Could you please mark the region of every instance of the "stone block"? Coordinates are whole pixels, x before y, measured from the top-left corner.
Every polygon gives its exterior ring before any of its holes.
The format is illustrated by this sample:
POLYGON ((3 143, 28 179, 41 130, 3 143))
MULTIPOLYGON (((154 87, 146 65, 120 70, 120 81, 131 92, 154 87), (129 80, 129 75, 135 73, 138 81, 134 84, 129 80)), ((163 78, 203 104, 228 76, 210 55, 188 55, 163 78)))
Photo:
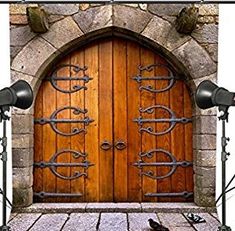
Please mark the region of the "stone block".
POLYGON ((53 60, 58 54, 58 51, 50 44, 42 38, 41 37, 37 37, 30 41, 18 54, 14 59, 12 63, 12 69, 32 76, 35 76, 41 66, 42 70, 44 69, 43 64, 47 61, 53 60))
POLYGON ((32 187, 33 183, 33 167, 31 166, 32 167, 20 168, 13 168, 12 175, 13 173, 13 188, 27 189, 28 188, 32 187))
POLYGON ((152 18, 152 19, 141 34, 146 37, 152 40, 164 48, 170 51, 180 46, 189 40, 191 38, 188 36, 179 34, 175 29, 175 28, 172 24, 167 21, 162 19, 162 18, 156 16, 152 18))
POLYGON ((28 6, 32 6, 33 7, 38 6, 38 4, 10 4, 9 10, 10 14, 26 14, 26 9, 28 6))
POLYGON ((216 165, 216 151, 214 150, 210 151, 212 150, 194 150, 194 159, 196 166, 207 167, 215 167, 216 165))
POLYGON ((63 4, 65 3, 61 4, 58 3, 54 4, 43 4, 42 3, 43 7, 48 14, 61 15, 70 15, 74 14, 79 11, 79 5, 77 4, 63 4))
MULTIPOLYGON (((194 191, 194 203, 195 201, 196 205, 206 207, 214 207, 215 205, 215 200, 216 200, 214 195, 211 195, 207 193, 206 194, 202 193, 204 190, 204 193, 207 189, 200 188, 196 187, 194 191)), ((208 190, 212 192, 211 188, 210 190, 209 188, 208 190)))
POLYGON ((33 148, 28 148, 24 149, 18 148, 20 149, 12 149, 12 162, 13 168, 16 168, 29 167, 33 165, 33 160, 34 152, 33 148))
POLYGON ((50 42, 54 46, 59 49, 75 39, 80 37, 83 33, 78 27, 77 25, 71 17, 66 17, 66 18, 55 23, 51 26, 49 31, 48 32, 41 35, 44 39, 50 42))
POLYGON ((146 4, 140 3, 139 6, 140 9, 146 11, 148 6, 148 4, 146 4))
POLYGON ((83 11, 87 10, 90 6, 90 4, 86 3, 84 4, 79 4, 79 9, 83 11))
POLYGON ((27 25, 28 23, 27 16, 25 15, 15 14, 17 15, 10 15, 10 21, 11 25, 27 25))
POLYGON ((12 133, 15 134, 26 134, 33 133, 34 119, 33 115, 27 114, 29 115, 20 115, 14 114, 16 115, 12 115, 12 133))
POLYGON ((139 203, 88 203, 86 207, 86 212, 139 212, 141 211, 141 207, 139 203))
POLYGON ((196 29, 195 29, 191 35, 192 37, 200 43, 218 43, 218 25, 214 24, 203 24, 203 25, 196 29))
POLYGON ((208 135, 203 134, 205 135, 193 135, 193 149, 198 150, 215 150, 216 148, 216 135, 206 134, 208 135))
POLYGON ((208 23, 216 23, 216 19, 215 16, 199 16, 198 19, 198 23, 203 23, 201 24, 208 23))
POLYGON ((188 4, 149 4, 148 7, 148 11, 158 16, 163 16, 167 15, 172 16, 177 16, 180 11, 185 7, 187 7, 190 5, 188 4))
POLYGON ((26 44, 36 36, 36 34, 32 32, 29 26, 23 26, 19 27, 16 27, 11 29, 10 32, 10 42, 11 46, 24 46, 26 44))
MULTIPOLYGON (((161 223, 162 224, 167 227, 169 227, 170 230, 175 230, 174 227, 186 227, 190 229, 190 223, 188 223, 186 219, 182 214, 178 213, 158 213, 158 216, 161 223)), ((179 230, 181 230, 180 228, 179 230)))
POLYGON ((144 12, 137 8, 129 7, 120 5, 116 5, 114 6, 113 7, 113 26, 124 28, 135 32, 138 33, 140 33, 146 26, 152 17, 152 15, 146 12, 144 12))
POLYGON ((10 49, 10 57, 12 61, 15 57, 20 51, 23 47, 24 46, 11 46, 10 49))
POLYGON ((73 17, 75 21, 83 32, 86 33, 93 31, 111 26, 112 26, 112 5, 106 5, 104 6, 96 7, 87 9, 86 11, 79 11, 77 14, 73 15, 73 17))
POLYGON ((215 178, 216 172, 214 167, 204 167, 194 166, 194 170, 195 174, 194 175, 194 179, 195 185, 199 187, 200 188, 215 188, 215 178))
POLYGON ((207 51, 211 57, 213 61, 217 62, 218 60, 218 44, 204 44, 203 46, 207 51))
POLYGON ((20 188, 13 188, 13 201, 14 207, 26 207, 32 204, 33 202, 33 192, 32 188, 28 188, 24 189, 20 188))
POLYGON ((23 148, 23 149, 26 148, 32 148, 33 146, 33 134, 13 134, 12 137, 12 148, 18 149, 23 148))
POLYGON ((219 8, 218 4, 197 4, 196 6, 200 7, 199 8, 199 15, 218 15, 219 13, 219 8))
POLYGON ((194 40, 190 40, 178 48, 173 51, 173 53, 178 60, 189 70, 191 74, 193 79, 198 78, 199 78, 210 75, 216 72, 217 70, 217 66, 212 60, 208 53, 195 41, 194 40))
POLYGON ((193 118, 193 124, 194 134, 216 134, 217 121, 217 117, 215 116, 197 116, 193 118))
POLYGON ((61 15, 49 15, 48 18, 49 23, 52 24, 65 18, 65 16, 61 15))

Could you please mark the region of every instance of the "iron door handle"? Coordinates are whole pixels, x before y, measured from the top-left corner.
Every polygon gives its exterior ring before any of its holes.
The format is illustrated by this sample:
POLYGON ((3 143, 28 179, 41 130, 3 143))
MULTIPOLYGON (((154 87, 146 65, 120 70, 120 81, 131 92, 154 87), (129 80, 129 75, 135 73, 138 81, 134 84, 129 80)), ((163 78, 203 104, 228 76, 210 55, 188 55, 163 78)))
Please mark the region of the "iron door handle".
POLYGON ((108 150, 112 148, 112 145, 109 141, 105 140, 101 143, 100 148, 104 150, 108 150))
POLYGON ((125 149, 126 147, 126 143, 123 141, 117 141, 115 144, 116 149, 121 150, 125 149))

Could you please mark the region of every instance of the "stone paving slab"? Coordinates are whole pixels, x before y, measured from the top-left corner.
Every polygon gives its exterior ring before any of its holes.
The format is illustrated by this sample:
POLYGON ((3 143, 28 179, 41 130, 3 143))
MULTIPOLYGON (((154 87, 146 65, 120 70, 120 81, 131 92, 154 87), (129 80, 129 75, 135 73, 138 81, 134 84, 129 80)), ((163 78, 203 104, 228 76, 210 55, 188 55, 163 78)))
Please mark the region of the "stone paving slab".
MULTIPOLYGON (((40 217, 40 218, 33 226, 30 230, 31 231, 60 231, 63 226, 68 218, 68 214, 45 214, 40 217)), ((23 231, 22 229, 21 231, 23 231)))
POLYGON ((219 225, 220 227, 220 222, 215 218, 209 214, 207 213, 198 213, 196 214, 204 218, 206 221, 205 223, 193 224, 192 223, 193 227, 197 230, 204 231, 216 231, 218 227, 219 225))
POLYGON ((100 231, 127 231, 128 229, 127 218, 127 214, 125 213, 103 213, 101 214, 100 223, 98 229, 100 231))
POLYGON ((100 214, 98 213, 72 213, 69 217, 69 219, 66 223, 62 230, 65 231, 75 231, 79 230, 88 231, 95 231, 97 230, 97 226, 99 219, 100 214))
POLYGON ((141 212, 141 207, 140 203, 88 203, 86 207, 86 212, 141 212))
POLYGON ((25 231, 27 230, 40 218, 41 214, 42 213, 21 213, 23 214, 18 214, 7 224, 11 227, 11 231, 25 231))
POLYGON ((149 227, 148 219, 152 218, 154 220, 159 222, 159 220, 156 214, 154 213, 129 213, 128 216, 129 227, 129 231, 135 231, 139 230, 144 231, 149 231, 153 230, 149 227))

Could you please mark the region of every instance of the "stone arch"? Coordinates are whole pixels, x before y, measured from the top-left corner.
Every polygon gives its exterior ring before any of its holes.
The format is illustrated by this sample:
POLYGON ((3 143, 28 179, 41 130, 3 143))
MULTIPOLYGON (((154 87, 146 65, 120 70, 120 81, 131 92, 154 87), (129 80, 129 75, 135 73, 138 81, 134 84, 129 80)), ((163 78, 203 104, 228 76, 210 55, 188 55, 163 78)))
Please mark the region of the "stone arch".
MULTIPOLYGON (((162 53, 184 78, 190 88, 192 95, 192 104, 194 109, 193 116, 193 136, 195 183, 195 203, 202 206, 210 206, 214 205, 215 197, 215 165, 216 129, 214 125, 216 120, 215 111, 211 110, 203 111, 196 109, 193 97, 197 84, 205 79, 209 79, 216 80, 216 65, 207 52, 192 36, 181 35, 175 31, 173 24, 162 18, 140 9, 122 5, 103 5, 96 7, 67 16, 53 24, 48 32, 44 34, 34 36, 21 50, 13 59, 11 68, 12 72, 12 81, 19 79, 24 79, 30 83, 36 95, 42 79, 50 67, 61 57, 77 47, 97 38, 111 35, 124 36, 133 39, 162 53)), ((26 206, 32 204, 32 177, 33 155, 33 106, 30 110, 22 111, 14 108, 12 117, 13 127, 13 174, 14 204, 17 206, 26 206)))

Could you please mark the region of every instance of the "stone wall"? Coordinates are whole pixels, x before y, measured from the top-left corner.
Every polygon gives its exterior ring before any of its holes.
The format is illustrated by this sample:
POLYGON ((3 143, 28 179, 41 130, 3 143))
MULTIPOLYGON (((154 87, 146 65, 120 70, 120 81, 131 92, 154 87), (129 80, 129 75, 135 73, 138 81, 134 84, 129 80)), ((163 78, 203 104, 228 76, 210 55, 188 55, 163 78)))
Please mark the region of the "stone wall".
MULTIPOLYGON (((37 4, 10 4, 11 38, 12 80, 25 79, 30 83, 36 94, 44 74, 53 61, 57 59, 74 46, 79 45, 82 41, 105 35, 106 32, 124 34, 150 46, 165 55, 184 76, 193 96, 197 85, 204 79, 210 79, 216 82, 217 76, 218 14, 218 5, 206 4, 199 5, 199 18, 196 28, 191 35, 181 35, 175 29, 175 19, 181 9, 190 4, 104 4, 42 4, 49 16, 50 28, 48 32, 43 34, 36 34, 31 31, 26 16, 26 6, 37 6, 37 4)), ((192 96, 193 114, 193 138, 195 182, 195 201, 198 205, 207 206, 213 206, 215 201, 215 183, 216 113, 215 109, 201 110, 195 107, 195 103, 192 96)), ((33 107, 25 112, 14 108, 12 117, 13 127, 13 176, 14 202, 15 206, 26 206, 32 204, 32 193, 33 137, 33 107)))

